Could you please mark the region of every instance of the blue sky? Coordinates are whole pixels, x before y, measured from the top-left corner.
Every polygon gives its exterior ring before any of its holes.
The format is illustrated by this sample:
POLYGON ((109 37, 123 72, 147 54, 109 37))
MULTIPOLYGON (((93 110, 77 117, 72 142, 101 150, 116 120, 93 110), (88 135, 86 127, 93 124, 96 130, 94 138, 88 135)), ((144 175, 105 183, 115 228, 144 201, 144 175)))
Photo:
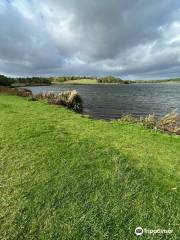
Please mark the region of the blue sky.
POLYGON ((93 75, 97 76, 108 75, 120 76, 125 79, 159 79, 180 76, 180 0, 163 0, 159 1, 155 0, 106 0, 100 1, 90 0, 52 0, 0 0, 0 73, 15 76, 55 75, 93 75))

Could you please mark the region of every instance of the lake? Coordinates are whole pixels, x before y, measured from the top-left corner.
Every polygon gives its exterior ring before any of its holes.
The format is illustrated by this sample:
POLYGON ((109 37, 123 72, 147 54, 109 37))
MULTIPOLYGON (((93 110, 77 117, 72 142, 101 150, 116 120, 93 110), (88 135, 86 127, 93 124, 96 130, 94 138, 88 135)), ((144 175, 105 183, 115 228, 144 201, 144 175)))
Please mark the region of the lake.
POLYGON ((127 114, 131 114, 137 116, 144 116, 154 112, 158 118, 159 117, 162 116, 176 109, 177 109, 177 113, 180 113, 180 84, 176 83, 165 83, 145 84, 141 84, 103 85, 84 85, 60 84, 49 86, 44 86, 28 87, 34 94, 42 92, 50 91, 59 92, 69 90, 77 90, 80 94, 83 100, 84 108, 84 114, 87 114, 94 118, 105 119, 115 119, 119 118, 123 115, 127 114))

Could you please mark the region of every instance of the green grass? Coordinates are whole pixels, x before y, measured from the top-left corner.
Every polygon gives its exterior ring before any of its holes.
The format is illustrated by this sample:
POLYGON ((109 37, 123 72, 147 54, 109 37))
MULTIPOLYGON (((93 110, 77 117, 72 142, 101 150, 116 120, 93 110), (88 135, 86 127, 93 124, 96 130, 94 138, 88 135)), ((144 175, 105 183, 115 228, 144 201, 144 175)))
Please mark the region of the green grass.
POLYGON ((53 106, 40 102, 32 102, 16 96, 9 96, 0 94, 0 146, 1 182, 0 186, 1 196, 1 207, 0 212, 1 220, 0 229, 1 239, 18 240, 33 239, 48 240, 55 239, 92 240, 96 239, 123 240, 137 239, 133 230, 138 226, 153 229, 173 229, 173 234, 160 236, 143 235, 140 239, 179 239, 180 235, 179 221, 180 185, 180 170, 179 166, 180 158, 180 137, 164 134, 147 129, 137 124, 129 124, 118 121, 108 122, 97 120, 92 120, 70 111, 62 107, 53 106))
MULTIPOLYGON (((78 79, 76 80, 69 80, 62 82, 52 82, 55 84, 91 84, 106 85, 116 85, 120 83, 112 83, 114 82, 110 83, 104 83, 106 82, 102 83, 100 83, 96 80, 98 79, 78 79)), ((120 84, 122 84, 121 82, 120 84)))
POLYGON ((76 80, 69 80, 61 83, 66 84, 98 84, 96 79, 78 79, 76 80))

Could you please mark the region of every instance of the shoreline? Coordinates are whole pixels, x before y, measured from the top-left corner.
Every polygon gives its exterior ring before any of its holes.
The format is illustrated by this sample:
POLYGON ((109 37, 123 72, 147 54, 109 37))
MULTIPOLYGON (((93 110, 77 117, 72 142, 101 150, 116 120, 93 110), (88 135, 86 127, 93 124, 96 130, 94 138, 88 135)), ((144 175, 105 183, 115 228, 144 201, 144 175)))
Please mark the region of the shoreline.
POLYGON ((174 111, 171 112, 162 117, 157 117, 156 118, 155 113, 149 114, 145 116, 139 116, 133 115, 129 113, 118 118, 107 119, 105 118, 97 118, 90 115, 83 111, 83 101, 81 97, 77 91, 62 91, 60 95, 57 95, 52 92, 50 93, 43 93, 35 95, 33 95, 32 91, 27 88, 22 88, 24 87, 18 88, 14 88, 0 87, 0 93, 2 92, 7 93, 11 95, 16 95, 20 97, 23 97, 29 100, 34 101, 42 101, 50 104, 64 106, 78 113, 87 118, 89 118, 95 120, 103 120, 108 122, 119 121, 123 121, 129 123, 137 123, 142 125, 147 128, 158 130, 172 134, 180 135, 180 115, 174 111), (71 99, 70 101, 68 100, 71 99))
POLYGON ((105 86, 111 85, 115 85, 119 86, 120 84, 120 86, 137 84, 180 84, 180 81, 174 81, 170 82, 172 81, 166 82, 131 82, 127 84, 128 83, 88 83, 90 82, 86 83, 80 83, 74 82, 76 83, 70 82, 66 81, 68 82, 52 82, 51 86, 52 85, 100 85, 98 86, 103 85, 107 85, 105 86))

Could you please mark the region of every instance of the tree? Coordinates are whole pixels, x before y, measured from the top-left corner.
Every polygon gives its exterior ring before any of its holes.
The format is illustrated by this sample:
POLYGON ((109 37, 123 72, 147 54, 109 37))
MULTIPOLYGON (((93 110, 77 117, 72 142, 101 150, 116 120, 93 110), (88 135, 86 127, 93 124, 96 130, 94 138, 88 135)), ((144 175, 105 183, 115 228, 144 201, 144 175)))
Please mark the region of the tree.
POLYGON ((11 86, 11 84, 15 82, 14 79, 6 77, 7 76, 1 75, 0 76, 0 85, 3 86, 11 86))

